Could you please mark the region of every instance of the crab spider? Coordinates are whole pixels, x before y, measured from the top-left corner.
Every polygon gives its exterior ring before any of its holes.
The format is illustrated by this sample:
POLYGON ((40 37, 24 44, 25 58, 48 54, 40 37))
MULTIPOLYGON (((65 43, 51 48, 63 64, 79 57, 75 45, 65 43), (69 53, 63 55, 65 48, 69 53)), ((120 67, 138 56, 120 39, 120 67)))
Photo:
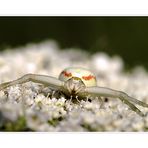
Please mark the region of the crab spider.
POLYGON ((141 106, 146 107, 148 108, 148 104, 145 103, 129 96, 125 93, 121 91, 119 91, 104 87, 101 87, 97 86, 96 77, 93 73, 88 70, 81 68, 67 68, 61 72, 58 79, 50 76, 34 74, 27 74, 16 80, 0 84, 0 90, 2 90, 13 85, 20 84, 30 81, 37 83, 40 83, 44 85, 57 90, 68 96, 74 96, 82 97, 90 95, 91 96, 99 96, 107 97, 118 98, 124 103, 127 105, 134 111, 141 116, 145 116, 133 103, 137 104, 141 106))

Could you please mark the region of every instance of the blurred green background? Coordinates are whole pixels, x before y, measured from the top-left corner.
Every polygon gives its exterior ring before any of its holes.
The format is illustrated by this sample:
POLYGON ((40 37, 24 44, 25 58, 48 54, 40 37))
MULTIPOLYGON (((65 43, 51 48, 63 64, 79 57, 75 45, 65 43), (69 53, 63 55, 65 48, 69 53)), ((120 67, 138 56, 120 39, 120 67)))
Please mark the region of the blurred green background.
POLYGON ((38 42, 42 41, 46 39, 51 39, 56 40, 59 44, 61 48, 66 48, 73 47, 82 48, 83 50, 87 50, 92 53, 99 52, 97 51, 102 51, 106 52, 110 55, 120 55, 125 62, 127 67, 130 67, 138 64, 145 66, 147 69, 148 67, 148 17, 0 17, 0 49, 2 50, 8 47, 12 47, 21 46, 25 45, 27 43, 34 42, 38 42))

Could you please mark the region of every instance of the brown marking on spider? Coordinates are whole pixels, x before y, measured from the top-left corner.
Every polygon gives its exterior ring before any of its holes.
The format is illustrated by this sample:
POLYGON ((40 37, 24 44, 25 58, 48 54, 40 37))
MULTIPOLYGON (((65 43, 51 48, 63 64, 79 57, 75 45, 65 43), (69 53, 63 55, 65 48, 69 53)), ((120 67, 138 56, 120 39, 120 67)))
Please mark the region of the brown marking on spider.
POLYGON ((65 71, 63 71, 62 74, 64 74, 65 77, 71 77, 72 75, 72 74, 65 71))
POLYGON ((95 79, 96 79, 93 75, 89 75, 87 76, 82 76, 82 79, 86 80, 95 79))

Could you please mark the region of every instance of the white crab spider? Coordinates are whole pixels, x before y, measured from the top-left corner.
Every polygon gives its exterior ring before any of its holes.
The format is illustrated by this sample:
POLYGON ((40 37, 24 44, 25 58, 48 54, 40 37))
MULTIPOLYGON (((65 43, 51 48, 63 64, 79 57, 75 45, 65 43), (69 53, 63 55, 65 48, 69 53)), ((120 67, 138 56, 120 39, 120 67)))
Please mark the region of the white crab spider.
POLYGON ((129 96, 126 93, 108 88, 104 87, 101 87, 97 86, 96 77, 93 73, 88 70, 81 68, 67 68, 62 71, 59 76, 59 79, 49 76, 44 75, 32 74, 27 74, 16 80, 0 84, 0 90, 6 89, 5 88, 13 85, 20 84, 30 81, 37 83, 41 83, 44 84, 44 85, 57 90, 68 96, 74 96, 82 97, 90 95, 93 96, 98 96, 109 97, 118 98, 123 102, 128 105, 131 109, 141 116, 145 116, 133 103, 137 104, 141 106, 146 107, 148 108, 148 104, 145 103, 129 96))

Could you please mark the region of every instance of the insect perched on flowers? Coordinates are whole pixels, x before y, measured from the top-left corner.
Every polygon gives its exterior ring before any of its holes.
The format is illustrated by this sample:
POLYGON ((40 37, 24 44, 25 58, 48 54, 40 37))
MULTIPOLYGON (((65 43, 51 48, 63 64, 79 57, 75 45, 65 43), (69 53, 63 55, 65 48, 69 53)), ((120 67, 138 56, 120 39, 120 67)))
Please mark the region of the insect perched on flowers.
POLYGON ((37 83, 41 83, 44 85, 59 91, 68 96, 71 96, 80 97, 80 98, 85 96, 85 97, 89 95, 94 96, 98 96, 118 98, 124 103, 128 105, 131 109, 141 116, 145 116, 133 103, 137 104, 141 106, 146 107, 148 108, 148 104, 145 103, 129 96, 125 93, 121 91, 119 91, 104 87, 101 87, 97 86, 96 77, 93 73, 88 70, 81 68, 66 68, 68 69, 64 69, 60 74, 58 79, 50 76, 34 74, 27 74, 20 78, 16 80, 0 84, 0 90, 2 90, 8 87, 13 85, 20 84, 30 81, 37 83))

